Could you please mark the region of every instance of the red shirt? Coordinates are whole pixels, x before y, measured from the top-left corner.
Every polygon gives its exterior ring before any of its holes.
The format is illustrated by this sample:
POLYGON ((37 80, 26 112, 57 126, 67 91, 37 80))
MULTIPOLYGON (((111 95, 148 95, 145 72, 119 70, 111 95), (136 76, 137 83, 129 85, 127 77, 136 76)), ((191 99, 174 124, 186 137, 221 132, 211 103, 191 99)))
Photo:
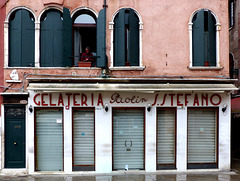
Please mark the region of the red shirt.
POLYGON ((81 61, 85 61, 83 62, 88 61, 92 61, 90 62, 94 61, 94 58, 92 53, 87 54, 86 52, 84 53, 82 53, 81 60, 81 61))

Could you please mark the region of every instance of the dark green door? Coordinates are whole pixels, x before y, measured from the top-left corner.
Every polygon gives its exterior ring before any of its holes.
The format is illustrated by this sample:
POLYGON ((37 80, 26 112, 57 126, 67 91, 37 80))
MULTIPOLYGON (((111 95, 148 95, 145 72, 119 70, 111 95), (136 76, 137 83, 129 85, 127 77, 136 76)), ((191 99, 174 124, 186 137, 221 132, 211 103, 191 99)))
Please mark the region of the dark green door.
POLYGON ((14 105, 16 106, 5 106, 5 168, 25 168, 25 110, 24 106, 20 106, 14 105))

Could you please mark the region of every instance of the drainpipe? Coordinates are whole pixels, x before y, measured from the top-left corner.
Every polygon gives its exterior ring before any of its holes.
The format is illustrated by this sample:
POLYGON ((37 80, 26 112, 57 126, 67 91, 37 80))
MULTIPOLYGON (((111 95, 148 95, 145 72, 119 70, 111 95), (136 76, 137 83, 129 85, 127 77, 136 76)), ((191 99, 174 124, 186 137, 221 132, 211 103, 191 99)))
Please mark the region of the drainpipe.
MULTIPOLYGON (((108 78, 109 76, 109 75, 108 62, 106 67, 102 69, 101 73, 101 77, 104 78, 108 78)), ((106 11, 108 6, 107 5, 107 4, 106 0, 104 0, 103 3, 103 7, 105 10, 105 18, 104 16, 105 20, 105 24, 107 22, 106 19, 106 11)), ((106 46, 105 48, 105 56, 106 54, 106 46)), ((107 61, 107 57, 106 55, 106 59, 107 61)))

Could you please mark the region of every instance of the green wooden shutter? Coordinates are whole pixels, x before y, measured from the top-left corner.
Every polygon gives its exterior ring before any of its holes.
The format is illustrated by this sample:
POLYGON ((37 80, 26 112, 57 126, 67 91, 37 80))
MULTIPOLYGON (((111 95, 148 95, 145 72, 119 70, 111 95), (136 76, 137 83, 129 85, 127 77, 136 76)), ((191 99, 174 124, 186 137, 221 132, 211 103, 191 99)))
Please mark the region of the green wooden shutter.
POLYGON ((197 13, 196 18, 193 22, 193 57, 193 66, 204 66, 204 61, 205 63, 204 56, 204 50, 205 46, 204 35, 204 10, 202 10, 197 13))
POLYGON ((9 66, 14 67, 14 66, 25 67, 34 66, 35 46, 35 31, 34 20, 30 13, 26 10, 22 9, 23 10, 18 10, 14 15, 14 19, 10 21, 9 34, 9 66))
POLYGON ((106 67, 107 62, 106 61, 106 9, 101 9, 99 13, 99 17, 97 19, 97 67, 101 67, 102 68, 106 67))
POLYGON ((70 13, 70 10, 64 7, 63 10, 63 57, 63 66, 66 66, 71 67, 72 65, 72 21, 70 13))
POLYGON ((114 66, 125 66, 125 9, 121 9, 116 17, 114 21, 114 66))
POLYGON ((129 48, 128 53, 129 51, 128 57, 129 55, 128 59, 130 62, 130 66, 139 66, 139 20, 137 16, 134 11, 135 10, 130 9, 129 24, 129 29, 130 33, 129 34, 129 48))
POLYGON ((40 62, 42 67, 59 67, 63 66, 63 23, 61 15, 61 12, 55 11, 49 11, 46 16, 46 17, 41 23, 41 58, 40 62))
POLYGON ((209 41, 208 48, 209 46, 208 50, 209 64, 211 66, 216 66, 216 22, 214 17, 211 13, 211 11, 208 11, 208 43, 209 41))

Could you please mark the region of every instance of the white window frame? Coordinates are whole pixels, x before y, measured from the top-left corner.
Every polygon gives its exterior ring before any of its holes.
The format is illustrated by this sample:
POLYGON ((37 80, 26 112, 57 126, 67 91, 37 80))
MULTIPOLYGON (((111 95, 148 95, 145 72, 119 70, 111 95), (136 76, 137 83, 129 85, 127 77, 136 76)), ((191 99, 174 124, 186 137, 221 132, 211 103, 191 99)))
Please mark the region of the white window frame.
POLYGON ((190 56, 189 69, 221 69, 224 68, 220 66, 220 38, 221 24, 218 17, 216 15, 212 10, 204 8, 202 8, 193 12, 189 20, 188 26, 189 34, 189 38, 190 56), (216 66, 214 67, 194 66, 193 65, 193 38, 192 34, 193 28, 193 21, 192 23, 193 17, 201 10, 208 11, 212 12, 211 13, 214 17, 216 21, 216 66))
POLYGON ((110 23, 109 21, 109 28, 111 35, 111 46, 110 53, 111 63, 109 69, 112 70, 144 70, 145 68, 145 66, 143 66, 142 57, 142 38, 143 26, 143 22, 139 12, 133 8, 131 7, 124 7, 120 9, 123 9, 129 9, 129 8, 133 9, 136 15, 138 16, 139 20, 139 66, 128 66, 114 67, 114 54, 113 56, 114 48, 114 42, 113 44, 114 38, 114 20, 117 14, 118 14, 120 10, 119 8, 113 15, 111 21, 110 23))

